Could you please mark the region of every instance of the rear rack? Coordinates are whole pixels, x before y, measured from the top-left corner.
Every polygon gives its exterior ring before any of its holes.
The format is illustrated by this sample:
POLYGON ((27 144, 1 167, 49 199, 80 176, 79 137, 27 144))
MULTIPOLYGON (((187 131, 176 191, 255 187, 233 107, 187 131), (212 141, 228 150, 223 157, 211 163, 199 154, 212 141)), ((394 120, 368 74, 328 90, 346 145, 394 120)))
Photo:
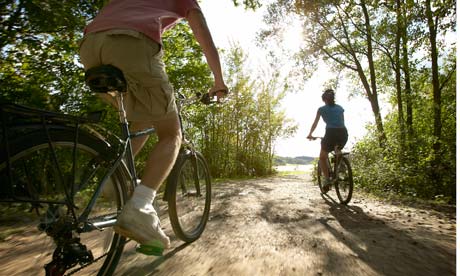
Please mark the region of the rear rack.
POLYGON ((0 104, 0 112, 2 116, 2 123, 9 123, 12 119, 17 125, 18 121, 17 120, 25 119, 29 122, 34 120, 39 121, 45 120, 50 122, 61 123, 98 123, 102 118, 105 112, 101 111, 85 114, 85 116, 76 116, 57 112, 53 112, 25 106, 17 104, 8 103, 4 104, 0 104), (6 114, 10 118, 4 118, 6 114))

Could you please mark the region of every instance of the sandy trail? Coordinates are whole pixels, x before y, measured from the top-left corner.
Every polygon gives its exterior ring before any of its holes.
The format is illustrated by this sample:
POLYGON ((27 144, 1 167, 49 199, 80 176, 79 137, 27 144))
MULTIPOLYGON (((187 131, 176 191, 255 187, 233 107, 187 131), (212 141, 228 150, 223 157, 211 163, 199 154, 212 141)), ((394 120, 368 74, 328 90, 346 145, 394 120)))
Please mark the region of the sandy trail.
MULTIPOLYGON (((455 275, 456 271, 456 215, 454 207, 433 210, 433 206, 408 206, 375 200, 355 193, 348 207, 337 203, 335 191, 331 191, 325 196, 321 196, 318 188, 306 174, 300 175, 248 180, 236 180, 214 185, 211 215, 203 235, 194 243, 186 244, 175 238, 164 206, 160 213, 165 230, 172 240, 172 247, 160 258, 135 253, 135 242, 130 242, 126 245, 115 275, 141 276, 152 275, 241 275, 245 276, 264 275, 426 275, 455 275)), ((48 243, 41 243, 35 223, 25 218, 18 218, 24 222, 22 228, 14 229, 4 223, 0 224, 0 232, 4 237, 0 245, 0 275, 44 275, 43 265, 50 261, 53 244, 45 234, 41 234, 48 243), (43 246, 51 246, 47 252, 43 246)), ((87 246, 101 241, 99 233, 95 231, 89 233, 87 246)), ((96 275, 92 265, 77 275, 96 275)))
POLYGON ((337 204, 335 191, 331 191, 325 196, 321 196, 318 189, 307 175, 300 175, 251 180, 231 181, 214 186, 211 216, 205 231, 200 239, 190 245, 174 238, 166 215, 162 216, 166 230, 172 239, 172 248, 162 257, 151 257, 134 252, 134 243, 128 243, 115 275, 283 275, 455 275, 456 240, 456 216, 454 207, 438 211, 421 206, 413 207, 379 201, 355 194, 348 206, 337 204))

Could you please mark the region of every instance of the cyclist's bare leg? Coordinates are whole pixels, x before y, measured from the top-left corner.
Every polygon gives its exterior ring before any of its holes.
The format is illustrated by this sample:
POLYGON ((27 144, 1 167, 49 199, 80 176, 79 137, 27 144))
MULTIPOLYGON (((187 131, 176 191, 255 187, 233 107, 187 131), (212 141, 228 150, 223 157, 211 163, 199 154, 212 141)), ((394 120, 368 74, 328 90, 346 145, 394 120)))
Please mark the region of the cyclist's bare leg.
MULTIPOLYGON (((178 117, 175 117, 165 120, 153 122, 133 122, 130 129, 134 131, 151 127, 155 127, 159 140, 152 151, 150 153, 141 180, 142 184, 154 190, 156 190, 167 177, 173 166, 179 150, 182 139, 178 117)), ((132 140, 133 153, 137 154, 143 146, 148 137, 144 136, 132 140)))
MULTIPOLYGON (((159 218, 152 205, 157 189, 166 178, 173 166, 179 150, 181 142, 181 137, 180 124, 177 116, 160 121, 150 123, 142 122, 133 123, 131 127, 133 131, 147 128, 153 126, 155 127, 159 140, 149 155, 140 185, 135 188, 132 196, 119 216, 115 230, 118 233, 133 239, 142 244, 140 252, 149 251, 153 248, 162 252, 163 248, 168 248, 170 245, 170 240, 161 228, 160 222, 159 218), (161 242, 162 246, 158 245, 157 241, 161 242)), ((138 152, 145 142, 146 138, 133 140, 133 152, 138 152)))
POLYGON ((321 150, 320 155, 320 163, 322 172, 326 179, 329 179, 329 170, 328 172, 327 164, 328 152, 324 150, 321 150))
MULTIPOLYGON (((140 136, 132 139, 131 142, 133 156, 137 156, 137 155, 143 147, 149 137, 149 135, 144 135, 146 136, 140 136)), ((135 132, 154 127, 152 126, 154 125, 150 122, 134 122, 130 124, 130 132, 135 132)))
POLYGON ((340 158, 342 154, 342 152, 339 146, 337 144, 334 148, 334 151, 337 157, 340 158))

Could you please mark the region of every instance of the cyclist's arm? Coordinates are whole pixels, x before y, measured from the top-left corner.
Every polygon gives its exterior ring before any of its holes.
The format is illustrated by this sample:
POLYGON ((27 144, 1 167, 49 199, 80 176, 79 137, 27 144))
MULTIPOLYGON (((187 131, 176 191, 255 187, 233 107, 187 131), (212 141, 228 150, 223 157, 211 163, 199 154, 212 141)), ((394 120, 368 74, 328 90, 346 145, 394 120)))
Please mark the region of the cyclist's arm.
POLYGON ((307 138, 311 138, 312 136, 312 134, 316 128, 319 120, 320 118, 320 114, 318 109, 316 116, 316 117, 311 127, 311 129, 309 135, 308 134, 307 138))
MULTIPOLYGON (((188 12, 187 18, 186 18, 193 32, 196 39, 200 45, 203 51, 206 58, 208 64, 214 76, 215 83, 213 88, 211 88, 210 92, 214 92, 219 90, 223 90, 228 91, 228 90, 223 79, 221 65, 218 52, 215 46, 204 16, 200 10, 195 9, 188 12)), ((225 93, 218 93, 218 98, 224 97, 225 93)))

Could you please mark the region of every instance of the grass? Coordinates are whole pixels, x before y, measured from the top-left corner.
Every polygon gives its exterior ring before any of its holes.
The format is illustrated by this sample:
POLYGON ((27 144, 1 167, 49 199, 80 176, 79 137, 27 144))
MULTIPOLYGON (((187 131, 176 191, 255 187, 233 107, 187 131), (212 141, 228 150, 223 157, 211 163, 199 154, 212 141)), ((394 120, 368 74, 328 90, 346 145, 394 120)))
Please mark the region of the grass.
POLYGON ((279 171, 275 174, 278 176, 297 175, 304 175, 310 173, 307 171, 279 171))
POLYGON ((277 170, 276 175, 282 176, 289 175, 302 175, 311 173, 311 172, 313 168, 313 163, 311 163, 307 165, 291 164, 287 164, 282 166, 279 166, 275 169, 277 170))

